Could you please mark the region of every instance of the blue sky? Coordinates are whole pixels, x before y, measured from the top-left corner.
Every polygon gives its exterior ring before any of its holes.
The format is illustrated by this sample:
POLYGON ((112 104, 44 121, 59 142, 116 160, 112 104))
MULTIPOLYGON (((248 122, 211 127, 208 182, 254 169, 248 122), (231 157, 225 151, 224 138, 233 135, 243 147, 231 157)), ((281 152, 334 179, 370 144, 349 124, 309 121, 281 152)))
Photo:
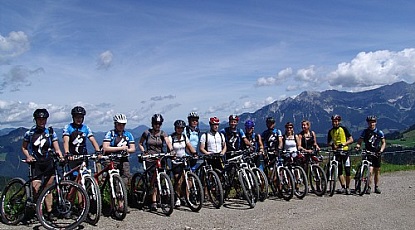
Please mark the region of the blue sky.
POLYGON ((32 116, 34 109, 45 107, 52 114, 48 122, 55 127, 62 127, 71 121, 70 109, 79 104, 87 109, 86 123, 94 130, 107 130, 113 127, 112 116, 116 113, 124 113, 128 116, 130 129, 141 124, 149 125, 151 114, 162 113, 169 127, 177 119, 185 119, 189 112, 197 111, 205 123, 212 115, 224 120, 232 113, 252 112, 276 100, 293 97, 306 90, 319 91, 330 89, 349 91, 361 91, 400 81, 415 82, 415 2, 403 0, 389 1, 366 1, 358 0, 336 1, 275 1, 218 1, 214 0, 152 1, 59 0, 43 1, 1 0, 0 5, 0 128, 13 127, 29 127, 33 125, 32 116))

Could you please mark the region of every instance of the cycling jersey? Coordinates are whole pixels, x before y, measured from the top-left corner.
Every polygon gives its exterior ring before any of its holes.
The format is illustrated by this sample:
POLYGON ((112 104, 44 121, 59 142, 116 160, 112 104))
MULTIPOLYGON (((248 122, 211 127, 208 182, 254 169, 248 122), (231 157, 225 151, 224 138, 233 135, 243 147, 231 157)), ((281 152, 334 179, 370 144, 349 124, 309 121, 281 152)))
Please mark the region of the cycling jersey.
POLYGON ((383 131, 382 131, 377 128, 373 129, 375 130, 367 129, 363 130, 360 136, 360 138, 362 138, 365 144, 365 148, 369 151, 373 152, 377 152, 380 150, 381 146, 381 140, 385 138, 384 135, 383 131))
POLYGON ((241 129, 239 129, 231 130, 230 127, 227 127, 219 131, 224 135, 225 139, 227 148, 227 151, 237 151, 241 149, 241 143, 243 142, 243 138, 245 138, 246 137, 244 131, 241 129))
POLYGON ((244 141, 241 143, 242 145, 241 149, 250 149, 255 152, 255 151, 259 151, 259 135, 255 133, 250 134, 252 135, 246 135, 246 137, 251 144, 251 146, 247 146, 244 141))
POLYGON ((112 147, 116 147, 127 146, 135 143, 133 136, 130 132, 124 130, 121 135, 114 129, 115 130, 108 131, 105 136, 103 142, 110 142, 110 146, 112 147))
POLYGON ((176 157, 180 158, 185 156, 186 154, 186 145, 189 141, 189 139, 186 135, 182 134, 179 141, 176 133, 174 133, 168 137, 176 154, 176 157))
POLYGON ((76 127, 73 123, 69 123, 71 124, 66 125, 63 130, 63 136, 69 136, 69 152, 76 155, 87 154, 86 141, 86 139, 91 137, 93 134, 91 130, 88 126, 83 124, 79 127, 76 127))
POLYGON ((219 153, 221 152, 223 148, 222 144, 225 139, 224 135, 223 134, 219 132, 215 132, 214 134, 210 131, 206 133, 202 135, 201 134, 200 143, 205 143, 205 147, 206 151, 214 153, 219 153))
POLYGON ((264 148, 265 149, 268 151, 274 151, 278 150, 279 142, 279 137, 282 137, 282 134, 280 130, 275 128, 273 129, 268 129, 266 130, 261 134, 263 142, 264 148))
POLYGON ((188 138, 190 142, 194 149, 198 152, 199 139, 200 131, 197 127, 193 130, 188 126, 187 125, 184 131, 185 134, 188 138))
POLYGON ((146 144, 142 146, 144 146, 146 147, 146 151, 150 154, 158 154, 162 152, 163 152, 163 148, 165 143, 166 138, 168 138, 168 137, 167 133, 162 130, 155 135, 151 134, 153 133, 153 129, 149 129, 149 130, 144 131, 141 137, 142 138, 145 140, 146 144))
MULTIPOLYGON (((347 140, 351 135, 347 128, 343 127, 344 126, 340 126, 337 128, 333 128, 329 130, 327 139, 327 143, 332 143, 337 146, 341 144, 346 142, 347 140)), ((342 150, 347 150, 350 148, 347 146, 343 146, 342 150)))
POLYGON ((49 155, 49 151, 51 150, 53 146, 52 142, 58 141, 58 138, 56 134, 53 130, 52 128, 39 128, 35 126, 34 126, 24 134, 23 140, 28 143, 29 151, 34 158, 39 161, 47 161, 51 159, 49 155))

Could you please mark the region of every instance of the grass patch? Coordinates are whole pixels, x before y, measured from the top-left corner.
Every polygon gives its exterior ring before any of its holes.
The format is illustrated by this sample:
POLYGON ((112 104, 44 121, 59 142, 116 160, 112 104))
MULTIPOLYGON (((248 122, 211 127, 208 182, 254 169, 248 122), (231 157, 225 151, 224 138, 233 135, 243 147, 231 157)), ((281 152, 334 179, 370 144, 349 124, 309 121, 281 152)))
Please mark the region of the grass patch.
POLYGON ((390 164, 382 162, 381 169, 381 171, 382 173, 389 172, 404 171, 415 170, 415 165, 400 165, 390 164))

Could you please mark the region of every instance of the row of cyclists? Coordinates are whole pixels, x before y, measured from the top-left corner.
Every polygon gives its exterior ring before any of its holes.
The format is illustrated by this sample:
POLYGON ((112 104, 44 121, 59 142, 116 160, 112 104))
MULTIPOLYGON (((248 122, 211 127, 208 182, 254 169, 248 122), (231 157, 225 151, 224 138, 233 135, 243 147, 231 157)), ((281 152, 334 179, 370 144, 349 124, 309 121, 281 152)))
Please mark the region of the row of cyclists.
MULTIPOLYGON (((174 125, 174 132, 170 135, 161 129, 164 120, 162 114, 154 114, 151 119, 151 128, 143 132, 137 144, 141 154, 157 154, 166 150, 175 154, 176 158, 180 158, 186 155, 202 155, 219 154, 224 155, 223 159, 211 159, 209 163, 216 169, 223 170, 223 160, 231 157, 228 153, 248 149, 252 152, 258 153, 255 157, 256 166, 261 170, 265 170, 266 166, 276 155, 272 154, 282 150, 286 153, 291 152, 287 157, 292 157, 304 162, 303 158, 308 155, 320 150, 315 132, 311 130, 310 122, 306 120, 301 122, 301 133, 294 134, 294 126, 290 121, 286 124, 284 133, 275 127, 276 123, 274 117, 266 117, 266 123, 267 129, 260 134, 255 132, 255 122, 247 119, 244 124, 245 130, 238 128, 239 117, 235 115, 229 115, 229 127, 219 130, 220 121, 216 116, 209 119, 210 130, 204 133, 199 131, 199 115, 195 112, 190 112, 187 118, 188 124, 182 120, 175 120, 174 125)), ((53 165, 49 153, 52 148, 61 159, 72 159, 74 155, 80 155, 87 154, 86 143, 88 138, 96 152, 111 153, 127 153, 118 161, 118 168, 125 184, 129 184, 131 177, 130 167, 128 154, 136 152, 136 145, 133 135, 125 129, 127 118, 124 114, 118 114, 113 117, 114 128, 106 133, 101 148, 90 129, 84 122, 86 111, 82 106, 76 106, 71 111, 73 121, 63 128, 63 142, 64 154, 60 149, 56 132, 45 126, 50 113, 45 109, 36 109, 33 114, 35 125, 25 133, 22 146, 22 151, 28 162, 36 161, 32 174, 36 176, 48 172, 53 173, 53 165)), ((366 120, 369 126, 362 132, 357 142, 356 148, 360 148, 363 143, 367 150, 379 153, 384 151, 386 144, 383 132, 376 127, 377 120, 376 116, 368 116, 366 120)), ((332 150, 348 151, 353 139, 348 129, 340 124, 342 118, 338 115, 331 116, 332 126, 328 133, 327 143, 331 146, 332 150)), ((341 186, 340 192, 350 194, 351 166, 348 154, 340 156, 338 173, 341 186), (343 166, 346 176, 343 177, 343 166)), ((380 193, 379 186, 381 155, 371 157, 374 180, 375 192, 380 193)), ((41 180, 34 180, 33 185, 35 194, 39 192, 41 180)), ((156 196, 152 195, 151 209, 157 211, 156 196)), ((70 168, 80 164, 79 161, 69 161, 70 168)), ((149 160, 144 163, 148 169, 154 162, 149 160)), ((181 169, 174 171, 175 179, 179 176, 181 169)), ((175 202, 176 206, 180 206, 180 197, 177 197, 175 202)), ((175 185, 176 193, 180 196, 179 185, 175 185)), ((46 215, 52 215, 51 206, 46 215)), ((53 183, 53 178, 46 183, 53 183)), ((371 193, 369 188, 366 192, 371 193)))

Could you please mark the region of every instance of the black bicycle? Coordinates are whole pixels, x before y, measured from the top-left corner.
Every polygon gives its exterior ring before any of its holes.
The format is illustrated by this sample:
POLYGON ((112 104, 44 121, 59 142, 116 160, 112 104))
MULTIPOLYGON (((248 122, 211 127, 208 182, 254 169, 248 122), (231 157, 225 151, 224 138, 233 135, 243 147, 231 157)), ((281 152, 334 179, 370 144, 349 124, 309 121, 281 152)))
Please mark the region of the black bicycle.
POLYGON ((87 192, 83 189, 81 185, 73 181, 63 180, 58 172, 59 162, 59 158, 55 152, 48 153, 52 156, 54 168, 54 174, 46 177, 43 181, 39 190, 39 195, 35 197, 32 182, 35 180, 40 180, 46 173, 34 177, 31 169, 36 162, 29 163, 29 176, 28 182, 21 178, 14 178, 8 182, 1 195, 1 215, 3 223, 12 225, 16 225, 26 218, 31 218, 27 215, 31 209, 35 209, 38 220, 46 229, 73 229, 78 227, 86 218, 89 211, 90 203, 87 192), (54 183, 46 188, 46 183, 54 175, 54 183))

